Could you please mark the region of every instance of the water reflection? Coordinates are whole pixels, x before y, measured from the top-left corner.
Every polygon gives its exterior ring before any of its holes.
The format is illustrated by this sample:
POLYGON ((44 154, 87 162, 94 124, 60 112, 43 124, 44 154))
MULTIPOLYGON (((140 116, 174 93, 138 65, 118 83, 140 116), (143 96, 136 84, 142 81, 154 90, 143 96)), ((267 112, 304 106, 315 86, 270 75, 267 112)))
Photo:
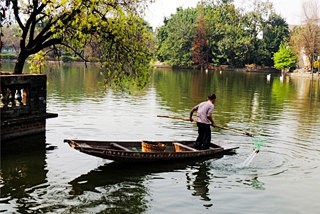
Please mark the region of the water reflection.
POLYGON ((71 100, 75 102, 82 100, 87 97, 92 98, 92 100, 98 100, 105 96, 104 95, 105 89, 103 83, 103 78, 99 72, 99 68, 93 65, 86 67, 82 64, 66 64, 62 66, 60 65, 51 66, 49 70, 45 72, 47 75, 48 83, 47 88, 49 96, 51 94, 58 98, 66 101, 71 100))
MULTIPOLYGON (((203 200, 207 202, 211 201, 209 190, 210 180, 210 163, 212 162, 207 161, 206 162, 200 163, 200 165, 196 167, 195 171, 189 172, 186 173, 187 181, 187 189, 193 191, 192 194, 194 196, 200 197, 202 201, 203 200)), ((203 205, 206 207, 210 207, 214 204, 211 203, 203 205)))
POLYGON ((47 175, 45 156, 46 151, 45 138, 44 132, 43 134, 2 142, 1 149, 1 167, 0 178, 1 192, 0 201, 2 205, 0 209, 4 211, 9 211, 11 207, 10 202, 15 201, 18 213, 24 213, 32 205, 24 199, 28 198, 32 198, 33 188, 42 184, 46 183, 46 173, 47 175))
MULTIPOLYGON (((304 121, 299 125, 303 126, 310 120, 313 122, 319 120, 320 86, 320 81, 307 79, 289 79, 282 83, 278 77, 273 79, 270 84, 266 84, 264 74, 250 73, 245 75, 240 72, 225 72, 221 75, 217 72, 210 72, 207 74, 195 71, 169 72, 164 70, 160 70, 154 74, 154 86, 159 97, 161 97, 162 104, 168 106, 169 110, 183 116, 188 116, 188 112, 190 108, 207 97, 208 93, 215 92, 217 96, 217 100, 214 117, 216 121, 223 125, 232 123, 237 128, 247 127, 247 131, 256 132, 261 131, 257 124, 266 121, 275 121, 279 119, 279 115, 286 113, 294 113, 294 115, 288 115, 296 117, 297 121, 304 121)), ((302 130, 300 126, 296 131, 302 130)))
POLYGON ((73 186, 69 194, 75 197, 81 197, 83 194, 90 202, 80 208, 84 211, 97 206, 105 205, 105 209, 104 210, 109 212, 113 211, 119 213, 145 213, 148 209, 151 202, 146 198, 150 198, 148 186, 148 181, 152 179, 153 175, 164 172, 168 173, 177 170, 183 170, 191 163, 161 164, 156 164, 128 165, 111 162, 111 163, 101 166, 69 182, 73 186), (92 195, 96 193, 100 195, 99 199, 95 199, 92 195))
POLYGON ((256 175, 251 175, 251 177, 241 181, 238 181, 245 185, 247 185, 253 188, 254 189, 259 190, 263 190, 265 189, 264 184, 264 183, 258 180, 258 176, 256 175))
MULTIPOLYGON (((100 77, 96 69, 73 66, 73 68, 61 67, 61 70, 47 70, 48 86, 48 107, 50 111, 60 113, 58 118, 47 121, 46 141, 55 149, 49 152, 43 144, 40 151, 27 151, 21 156, 15 154, 2 156, 0 209, 20 213, 32 212, 57 213, 149 213, 176 213, 180 212, 193 213, 210 213, 209 205, 219 213, 259 213, 262 207, 268 207, 270 212, 290 213, 293 209, 298 212, 317 213, 319 192, 314 191, 319 177, 320 147, 320 81, 305 79, 286 79, 281 83, 279 77, 273 76, 267 84, 265 74, 259 74, 224 71, 220 73, 210 71, 206 74, 194 71, 156 71, 152 83, 138 96, 109 90, 106 94, 103 86, 98 84, 100 77), (104 165, 106 161, 74 152, 63 143, 63 139, 73 138, 99 140, 129 140, 144 139, 167 140, 195 139, 196 127, 190 123, 157 118, 156 115, 173 115, 185 117, 192 106, 201 101, 213 90, 218 96, 214 117, 217 123, 265 137, 267 142, 252 162, 249 167, 241 168, 237 166, 247 158, 253 147, 252 138, 221 130, 213 130, 214 139, 240 146, 237 155, 216 160, 178 166, 166 166, 140 167, 104 165), (259 200, 263 197, 269 200, 259 200)), ((12 151, 17 152, 17 146, 12 151)))
POLYGON ((145 175, 131 167, 130 168, 112 163, 98 167, 98 168, 71 181, 72 189, 68 194, 79 197, 83 194, 87 199, 86 205, 81 207, 83 211, 96 208, 99 206, 105 206, 104 210, 109 212, 126 213, 132 212, 133 213, 144 213, 148 207, 148 202, 145 198, 148 193, 148 189, 144 186, 145 175), (94 197, 95 193, 101 196, 98 197, 94 197))

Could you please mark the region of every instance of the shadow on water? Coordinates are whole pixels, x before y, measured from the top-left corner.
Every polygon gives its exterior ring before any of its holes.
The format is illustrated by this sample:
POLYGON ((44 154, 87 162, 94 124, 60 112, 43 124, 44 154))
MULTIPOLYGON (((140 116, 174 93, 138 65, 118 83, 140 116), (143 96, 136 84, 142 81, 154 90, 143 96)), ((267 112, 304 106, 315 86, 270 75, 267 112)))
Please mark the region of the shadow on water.
MULTIPOLYGON (((47 174, 45 158, 46 154, 45 133, 42 134, 20 138, 13 140, 1 142, 1 160, 0 183, 1 190, 0 199, 1 204, 5 207, 5 204, 8 204, 15 200, 18 213, 24 213, 28 208, 28 204, 24 203, 24 199, 30 197, 33 191, 29 189, 46 182, 46 174, 47 174)), ((7 208, 1 208, 3 212, 7 208)))

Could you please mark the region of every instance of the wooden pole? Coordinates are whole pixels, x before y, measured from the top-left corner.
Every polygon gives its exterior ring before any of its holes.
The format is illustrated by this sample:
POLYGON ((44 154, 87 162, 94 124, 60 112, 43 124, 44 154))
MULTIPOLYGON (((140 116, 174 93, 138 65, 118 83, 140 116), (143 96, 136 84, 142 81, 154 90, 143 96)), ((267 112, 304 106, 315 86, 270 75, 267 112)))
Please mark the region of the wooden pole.
MULTIPOLYGON (((217 127, 221 129, 232 131, 236 133, 243 134, 248 136, 253 137, 254 135, 245 131, 242 131, 226 127, 220 125, 216 125, 215 123, 215 127, 217 127)), ((167 118, 176 119, 187 121, 190 121, 189 118, 185 118, 181 117, 173 116, 157 115, 157 117, 167 118)))

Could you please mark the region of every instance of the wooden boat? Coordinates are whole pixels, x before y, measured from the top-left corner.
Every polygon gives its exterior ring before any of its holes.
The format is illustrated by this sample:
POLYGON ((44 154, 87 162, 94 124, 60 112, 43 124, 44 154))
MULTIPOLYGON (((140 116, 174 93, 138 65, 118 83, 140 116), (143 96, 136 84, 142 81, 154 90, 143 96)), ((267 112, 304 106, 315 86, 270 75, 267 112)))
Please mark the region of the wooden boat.
POLYGON ((100 141, 78 140, 63 140, 66 142, 73 148, 83 153, 102 158, 120 162, 149 162, 172 161, 193 160, 191 159, 207 158, 223 156, 225 154, 230 154, 234 153, 240 147, 223 147, 216 144, 211 143, 209 149, 205 150, 197 150, 193 148, 194 141, 124 141, 100 141), (158 145, 165 148, 163 149, 158 149, 150 150, 150 146, 148 149, 142 147, 143 144, 150 144, 154 146, 158 145))

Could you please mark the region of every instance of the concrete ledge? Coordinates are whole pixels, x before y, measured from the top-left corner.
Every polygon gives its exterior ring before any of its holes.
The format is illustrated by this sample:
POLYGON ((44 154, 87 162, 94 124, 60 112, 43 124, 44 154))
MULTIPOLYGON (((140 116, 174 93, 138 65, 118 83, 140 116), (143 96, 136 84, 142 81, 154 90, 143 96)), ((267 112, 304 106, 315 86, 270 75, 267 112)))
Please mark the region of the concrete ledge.
POLYGON ((44 114, 35 115, 21 116, 17 118, 15 118, 5 119, 1 120, 1 127, 9 126, 12 125, 16 124, 20 124, 31 121, 32 122, 46 119, 51 118, 59 117, 58 116, 58 114, 54 113, 42 113, 44 114))

